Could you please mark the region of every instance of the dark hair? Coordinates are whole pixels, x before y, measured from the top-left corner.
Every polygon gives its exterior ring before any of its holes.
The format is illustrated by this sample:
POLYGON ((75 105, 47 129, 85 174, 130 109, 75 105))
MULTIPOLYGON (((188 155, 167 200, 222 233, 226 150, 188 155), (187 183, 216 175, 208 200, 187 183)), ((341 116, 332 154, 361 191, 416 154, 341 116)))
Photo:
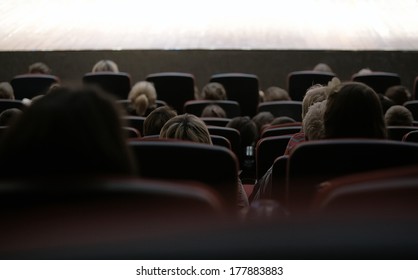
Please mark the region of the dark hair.
POLYGON ((345 82, 333 89, 328 97, 324 116, 325 138, 375 138, 379 139, 386 138, 386 129, 383 117, 381 105, 378 97, 374 90, 364 84, 355 82, 345 82))
POLYGON ((44 96, 25 110, 21 116, 7 131, 0 146, 0 169, 4 176, 24 178, 43 177, 67 175, 76 177, 108 175, 125 175, 134 174, 135 168, 122 128, 120 113, 115 101, 109 96, 92 88, 71 89, 61 87, 44 96))
POLYGON ((44 63, 40 62, 37 62, 30 65, 29 64, 28 72, 32 74, 49 74, 51 73, 51 69, 44 63))
POLYGON ((11 124, 21 115, 22 112, 23 111, 17 108, 9 108, 0 113, 0 126, 7 126, 11 124))
POLYGON ((161 130, 161 129, 168 120, 176 116, 177 116, 177 114, 175 110, 168 106, 163 106, 155 109, 148 115, 144 121, 143 128, 143 130, 144 136, 151 135, 159 135, 161 130))

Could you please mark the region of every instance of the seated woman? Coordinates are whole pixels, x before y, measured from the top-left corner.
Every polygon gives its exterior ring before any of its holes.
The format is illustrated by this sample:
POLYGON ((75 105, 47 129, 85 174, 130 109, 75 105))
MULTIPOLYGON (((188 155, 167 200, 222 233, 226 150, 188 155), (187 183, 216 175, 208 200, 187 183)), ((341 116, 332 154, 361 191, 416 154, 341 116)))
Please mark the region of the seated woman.
POLYGON ((135 165, 128 148, 122 128, 120 113, 115 101, 97 89, 89 88, 72 89, 58 87, 29 106, 9 128, 3 137, 0 147, 0 170, 2 178, 17 179, 47 179, 53 177, 78 178, 115 175, 135 175, 135 165))
MULTIPOLYGON (((139 116, 145 116, 149 114, 153 110, 156 108, 156 104, 157 94, 154 86, 152 83, 145 81, 140 81, 134 85, 129 93, 128 98, 131 102, 129 110, 133 111, 139 116)), ((131 113, 133 112, 128 112, 131 113)))

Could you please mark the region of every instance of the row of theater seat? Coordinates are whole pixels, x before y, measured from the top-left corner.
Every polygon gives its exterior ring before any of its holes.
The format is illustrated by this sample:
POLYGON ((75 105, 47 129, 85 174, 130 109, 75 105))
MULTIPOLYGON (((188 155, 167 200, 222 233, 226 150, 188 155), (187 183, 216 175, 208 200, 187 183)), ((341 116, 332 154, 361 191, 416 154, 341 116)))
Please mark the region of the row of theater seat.
MULTIPOLYGON (((237 101, 240 105, 241 115, 254 116, 257 111, 257 107, 259 100, 259 80, 257 76, 253 74, 235 73, 223 73, 210 76, 209 82, 220 82, 225 88, 229 100, 237 101)), ((195 99, 195 85, 194 76, 188 73, 168 72, 147 75, 146 80, 154 83, 157 93, 159 99, 164 101, 170 105, 179 112, 183 112, 184 105, 186 101, 195 99)), ((119 99, 126 99, 131 87, 131 79, 129 74, 125 73, 121 73, 101 72, 102 73, 86 73, 82 79, 84 83, 91 84, 99 84, 107 91, 113 94, 119 99)), ((302 100, 307 88, 314 84, 326 84, 336 75, 332 73, 328 73, 312 71, 297 71, 289 73, 287 88, 290 96, 293 101, 300 101, 302 100)), ((16 99, 31 98, 36 95, 44 93, 51 84, 59 82, 59 78, 51 75, 20 75, 13 78, 11 82, 15 92, 16 99)), ((401 78, 396 73, 378 72, 374 72, 367 74, 354 74, 351 80, 365 83, 372 87, 377 93, 384 93, 388 87, 401 84, 401 78)), ((418 88, 416 85, 418 81, 416 78, 413 94, 416 99, 418 95, 414 93, 418 88)))

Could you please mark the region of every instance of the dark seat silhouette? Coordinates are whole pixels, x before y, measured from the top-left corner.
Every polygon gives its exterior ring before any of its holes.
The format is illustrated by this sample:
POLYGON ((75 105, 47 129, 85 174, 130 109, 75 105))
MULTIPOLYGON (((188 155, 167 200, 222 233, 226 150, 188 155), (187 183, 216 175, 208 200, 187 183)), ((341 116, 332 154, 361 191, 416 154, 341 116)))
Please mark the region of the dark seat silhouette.
POLYGON ((210 135, 211 140, 213 145, 215 145, 219 146, 224 147, 231 150, 231 145, 229 140, 225 137, 218 135, 210 135))
POLYGON ((418 143, 418 130, 414 130, 414 131, 409 132, 405 135, 404 136, 402 140, 403 141, 407 142, 411 142, 418 143))
POLYGON ((240 106, 242 116, 248 116, 253 117, 257 112, 257 108, 259 100, 259 80, 257 76, 253 74, 235 73, 224 73, 220 74, 211 75, 210 82, 217 82, 223 85, 225 89, 227 94, 228 100, 234 100, 238 102, 240 106))
POLYGON ((206 117, 201 117, 200 119, 205 122, 206 125, 209 126, 215 126, 226 127, 226 125, 232 120, 228 118, 206 117))
POLYGON ((105 91, 113 95, 117 99, 123 100, 128 98, 128 95, 131 89, 131 79, 129 74, 121 72, 116 73, 112 72, 90 72, 92 73, 87 73, 83 76, 82 80, 84 84, 93 85, 97 85, 105 91))
POLYGON ((158 99, 164 101, 176 110, 178 114, 183 114, 183 106, 186 101, 194 99, 195 81, 194 77, 191 73, 169 72, 161 72, 147 75, 146 80, 153 83, 156 90, 158 99))
POLYGON ((416 121, 418 121, 418 100, 411 100, 413 101, 408 101, 404 103, 404 106, 411 111, 412 115, 413 115, 413 119, 416 121))
POLYGON ((309 141, 299 144, 290 155, 287 161, 286 173, 288 206, 293 212, 305 211, 313 196, 317 190, 316 185, 324 181, 337 177, 350 174, 375 170, 380 169, 418 164, 418 145, 399 141, 381 140, 357 139, 338 139, 334 140, 309 141))
POLYGON ((143 130, 143 126, 145 119, 145 117, 137 116, 124 116, 122 118, 127 126, 132 127, 138 130, 141 135, 144 135, 143 130))
POLYGON ((128 142, 140 167, 140 176, 143 178, 151 178, 163 180, 188 180, 201 182, 210 186, 233 208, 237 206, 238 178, 238 164, 235 155, 229 150, 223 147, 184 141, 163 141, 148 141, 128 142))
POLYGON ((401 83, 401 79, 399 75, 395 73, 383 72, 370 72, 372 73, 356 74, 352 75, 352 81, 364 83, 365 84, 372 88, 376 93, 385 94, 386 91, 389 87, 402 84, 401 83))
POLYGON ((123 130, 126 134, 126 137, 130 139, 137 139, 141 138, 141 134, 137 129, 133 127, 125 126, 124 128, 123 126, 123 130))
POLYGON ((241 115, 241 111, 240 106, 238 102, 233 100, 188 100, 184 105, 184 112, 187 113, 193 114, 200 117, 203 111, 206 106, 214 104, 220 106, 225 112, 227 117, 229 118, 233 118, 241 115))
POLYGON ((1 99, 0 100, 0 113, 4 111, 5 110, 9 109, 14 108, 22 110, 27 106, 23 104, 21 100, 20 100, 1 99))
POLYGON ((288 91, 289 95, 293 101, 302 101, 308 88, 316 84, 327 85, 332 78, 336 76, 334 73, 329 73, 314 71, 308 70, 310 71, 298 71, 290 72, 287 77, 287 83, 288 91))
POLYGON ((262 138, 257 142, 256 149, 256 176, 259 180, 273 164, 275 159, 279 157, 284 155, 287 145, 292 135, 285 135, 283 136, 274 136, 262 138))
POLYGON ((236 129, 227 127, 213 126, 207 126, 208 130, 211 135, 219 135, 224 137, 228 139, 231 145, 231 150, 237 155, 238 155, 240 150, 241 140, 240 132, 236 129))
POLYGON ((299 122, 303 120, 301 116, 302 112, 302 102, 300 101, 271 101, 269 102, 264 102, 259 104, 258 107, 258 112, 270 112, 272 113, 274 117, 287 116, 293 118, 294 120, 299 122))
POLYGON ((393 140, 402 141, 403 137, 408 133, 412 131, 418 130, 418 127, 410 126, 388 126, 387 129, 388 139, 393 140))
POLYGON ((61 82, 57 76, 52 75, 40 74, 24 74, 16 76, 12 79, 10 83, 14 91, 15 99, 19 100, 23 100, 25 98, 31 99, 35 96, 45 94, 49 89, 52 84, 61 82))

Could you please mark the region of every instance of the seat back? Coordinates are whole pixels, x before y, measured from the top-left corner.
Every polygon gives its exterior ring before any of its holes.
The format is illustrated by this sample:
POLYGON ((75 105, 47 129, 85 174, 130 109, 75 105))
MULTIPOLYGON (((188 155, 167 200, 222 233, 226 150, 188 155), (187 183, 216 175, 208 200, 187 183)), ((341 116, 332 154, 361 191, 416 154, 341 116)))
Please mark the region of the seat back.
POLYGON ((211 75, 210 82, 217 82, 223 85, 226 91, 229 100, 233 100, 238 102, 240 106, 242 116, 248 116, 252 117, 256 115, 257 111, 257 107, 259 102, 259 80, 257 76, 253 74, 235 73, 224 73, 220 74, 211 75))
POLYGON ((316 84, 327 85, 332 78, 336 76, 334 73, 329 73, 314 71, 295 71, 289 73, 287 77, 287 83, 288 91, 289 95, 293 101, 302 101, 308 88, 316 84))
POLYGON ((401 79, 399 75, 395 73, 383 72, 370 72, 372 73, 356 74, 352 75, 352 81, 364 83, 373 89, 377 93, 384 94, 389 87, 397 85, 401 85, 401 79))
POLYGON ((409 132, 418 130, 418 127, 410 126, 388 126, 387 129, 388 139, 392 140, 401 141, 402 141, 404 136, 409 132))
POLYGON ((201 182, 208 185, 219 194, 229 206, 236 209, 238 193, 238 163, 234 154, 229 150, 222 147, 183 141, 140 141, 129 143, 139 167, 141 178, 151 178, 163 180, 185 180, 201 182))
POLYGON ((262 138, 257 142, 256 147, 256 176, 258 180, 262 177, 273 164, 275 159, 283 155, 286 149, 288 143, 292 135, 285 135, 283 136, 274 136, 262 138))
POLYGON ((315 185, 327 180, 344 175, 375 170, 380 169, 418 164, 418 145, 399 141, 359 139, 337 139, 335 140, 307 141, 297 146, 290 155, 287 164, 287 186, 288 206, 295 212, 304 211, 317 190, 315 185))
POLYGON ((161 72, 147 75, 146 80, 153 83, 156 90, 158 99, 165 102, 176 110, 178 114, 182 114, 184 105, 186 101, 194 99, 195 84, 195 80, 193 75, 189 73, 171 72, 161 72))
POLYGON ((217 105, 219 106, 225 111, 227 118, 233 118, 241 115, 241 111, 240 106, 238 102, 233 100, 188 100, 184 105, 184 112, 186 113, 193 114, 199 117, 200 117, 205 107, 209 105, 217 105))
POLYGON ((8 109, 16 108, 22 110, 27 106, 20 100, 1 99, 0 100, 0 113, 8 109))
POLYGON ((24 74, 22 75, 18 75, 13 78, 10 83, 13 88, 16 101, 17 100, 22 100, 25 98, 31 99, 35 96, 45 94, 49 89, 51 85, 55 83, 59 83, 60 81, 58 77, 53 75, 39 74, 24 74))
POLYGON ((404 135, 404 136, 402 140, 402 141, 407 142, 411 142, 418 143, 418 130, 415 130, 411 131, 404 135))
POLYGON ((237 129, 233 128, 216 126, 210 126, 208 125, 207 127, 210 134, 211 135, 217 135, 222 136, 228 139, 231 145, 231 149, 238 157, 239 151, 240 153, 241 138, 240 133, 237 129))
POLYGON ((414 121, 418 121, 418 100, 411 100, 413 101, 408 101, 404 103, 404 106, 412 113, 414 121))
POLYGON ((121 72, 116 73, 112 72, 93 72, 89 73, 85 73, 82 79, 83 84, 90 85, 94 85, 98 86, 103 90, 114 96, 116 99, 123 100, 127 100, 128 96, 131 89, 131 79, 129 74, 121 72))
POLYGON ((125 125, 134 128, 139 131, 140 135, 144 135, 143 130, 143 125, 146 117, 136 116, 125 116, 121 118, 125 121, 125 125))
POLYGON ((210 135, 211 140, 213 145, 215 145, 227 148, 227 149, 231 150, 231 145, 229 140, 225 137, 218 135, 210 135))
POLYGON ((264 102, 259 104, 258 107, 258 112, 268 112, 273 113, 274 117, 287 116, 293 118, 295 121, 300 122, 302 121, 302 102, 300 101, 271 101, 269 102, 264 102))

